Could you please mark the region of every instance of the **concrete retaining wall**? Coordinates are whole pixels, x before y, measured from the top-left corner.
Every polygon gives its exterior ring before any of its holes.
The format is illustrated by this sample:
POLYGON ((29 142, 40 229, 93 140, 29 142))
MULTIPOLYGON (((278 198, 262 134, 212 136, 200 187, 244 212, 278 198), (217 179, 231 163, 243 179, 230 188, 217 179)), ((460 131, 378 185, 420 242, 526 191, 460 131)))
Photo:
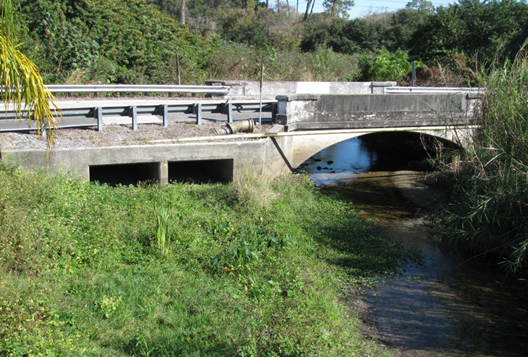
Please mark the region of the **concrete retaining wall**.
POLYGON ((221 176, 236 181, 242 177, 263 177, 269 179, 292 172, 310 156, 324 148, 360 134, 354 134, 326 135, 318 135, 317 140, 312 136, 307 137, 301 136, 295 137, 287 136, 225 142, 203 142, 168 144, 123 146, 71 149, 60 149, 52 150, 49 159, 46 160, 46 150, 3 150, 1 156, 2 160, 13 163, 24 169, 31 170, 45 169, 52 173, 65 173, 83 180, 90 180, 90 167, 96 166, 99 172, 104 169, 104 165, 116 165, 145 164, 149 173, 149 178, 164 184, 169 182, 169 167, 172 163, 196 161, 208 161, 217 160, 231 163, 225 166, 221 165, 214 170, 221 170, 221 176))

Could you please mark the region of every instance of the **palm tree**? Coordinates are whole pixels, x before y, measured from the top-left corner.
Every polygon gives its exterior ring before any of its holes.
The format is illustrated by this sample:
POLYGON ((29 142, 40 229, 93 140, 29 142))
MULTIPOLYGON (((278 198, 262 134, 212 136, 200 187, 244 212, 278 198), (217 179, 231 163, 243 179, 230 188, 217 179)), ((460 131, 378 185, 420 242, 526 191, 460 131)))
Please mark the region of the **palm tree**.
POLYGON ((3 89, 2 94, 7 109, 8 104, 14 105, 15 111, 18 118, 27 117, 31 123, 35 123, 39 133, 47 134, 48 150, 53 142, 53 131, 56 127, 55 115, 59 114, 54 96, 49 92, 43 82, 36 65, 17 49, 18 46, 15 33, 16 16, 14 9, 14 0, 0 0, 0 85, 3 89))

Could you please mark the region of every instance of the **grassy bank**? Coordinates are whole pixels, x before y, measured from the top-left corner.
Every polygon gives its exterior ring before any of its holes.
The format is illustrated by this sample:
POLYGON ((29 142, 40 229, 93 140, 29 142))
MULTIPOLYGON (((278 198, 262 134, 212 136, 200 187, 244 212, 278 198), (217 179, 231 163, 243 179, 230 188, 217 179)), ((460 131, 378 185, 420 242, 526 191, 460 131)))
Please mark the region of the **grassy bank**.
POLYGON ((444 168, 442 179, 450 191, 451 200, 438 215, 443 228, 439 231, 443 243, 476 259, 490 259, 497 262, 509 273, 526 273, 528 266, 528 208, 528 104, 526 100, 528 93, 528 66, 525 59, 519 58, 515 61, 499 66, 489 73, 481 77, 481 82, 486 91, 480 107, 475 113, 474 122, 482 127, 470 139, 469 147, 444 168))
POLYGON ((290 177, 262 184, 245 178, 232 185, 175 185, 136 187, 112 187, 83 183, 66 177, 27 173, 0 163, 0 356, 73 356, 77 355, 148 356, 362 356, 384 354, 356 333, 357 318, 340 302, 343 285, 366 282, 375 274, 393 271, 402 257, 401 250, 380 238, 377 226, 359 218, 349 203, 318 193, 308 180, 290 177))

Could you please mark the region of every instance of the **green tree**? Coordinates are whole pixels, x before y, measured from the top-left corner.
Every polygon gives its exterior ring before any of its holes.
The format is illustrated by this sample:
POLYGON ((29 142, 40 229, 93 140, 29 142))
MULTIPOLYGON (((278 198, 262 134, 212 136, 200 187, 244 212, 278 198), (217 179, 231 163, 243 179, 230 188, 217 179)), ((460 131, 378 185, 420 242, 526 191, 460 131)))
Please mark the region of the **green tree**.
POLYGON ((39 132, 45 131, 49 148, 53 142, 53 131, 56 127, 56 121, 51 107, 56 108, 54 97, 47 89, 39 73, 37 66, 18 50, 18 44, 15 24, 19 23, 16 19, 13 0, 3 0, 0 4, 0 83, 3 87, 2 95, 6 106, 10 104, 14 105, 18 118, 26 116, 31 122, 35 122, 39 132))
POLYGON ((359 59, 360 75, 359 80, 364 81, 400 81, 410 74, 412 68, 408 54, 406 51, 398 50, 394 52, 390 52, 383 48, 374 55, 364 55, 359 59))
POLYGON ((182 79, 183 83, 202 83, 212 48, 208 42, 168 15, 160 12, 154 5, 148 5, 146 0, 129 0, 125 1, 103 0, 22 0, 21 13, 27 25, 29 33, 28 52, 39 63, 47 83, 59 83, 65 81, 87 83, 177 83, 177 55, 179 56, 182 79))
POLYGON ((323 5, 325 12, 329 14, 332 17, 339 17, 348 18, 349 15, 348 10, 355 5, 353 0, 324 0, 323 5))
POLYGON ((423 13, 431 14, 435 12, 435 8, 432 2, 425 0, 412 0, 411 2, 407 3, 405 8, 408 10, 416 10, 423 13))
POLYGON ((303 30, 303 35, 301 43, 301 50, 309 52, 314 52, 318 47, 331 48, 334 52, 350 54, 361 50, 360 45, 355 42, 350 40, 346 31, 349 22, 347 20, 340 18, 336 18, 329 20, 321 19, 319 14, 314 15, 314 20, 306 24, 303 30))
POLYGON ((470 57, 475 57, 481 62, 491 62, 499 52, 506 47, 512 54, 516 54, 526 37, 522 38, 528 26, 528 5, 525 1, 520 2, 513 0, 491 1, 469 0, 460 0, 458 4, 438 8, 434 14, 428 15, 414 34, 413 39, 414 44, 413 52, 425 59, 437 59, 457 53, 464 53, 470 57))
POLYGON ((399 10, 391 15, 391 25, 385 34, 385 45, 387 49, 393 51, 399 48, 411 49, 413 45, 413 35, 419 27, 426 19, 430 12, 415 9, 411 9, 407 7, 407 8, 399 10))
POLYGON ((256 13, 252 12, 247 13, 245 10, 237 9, 233 9, 222 16, 220 27, 220 34, 223 40, 259 47, 264 47, 269 45, 268 32, 264 24, 259 21, 256 13))

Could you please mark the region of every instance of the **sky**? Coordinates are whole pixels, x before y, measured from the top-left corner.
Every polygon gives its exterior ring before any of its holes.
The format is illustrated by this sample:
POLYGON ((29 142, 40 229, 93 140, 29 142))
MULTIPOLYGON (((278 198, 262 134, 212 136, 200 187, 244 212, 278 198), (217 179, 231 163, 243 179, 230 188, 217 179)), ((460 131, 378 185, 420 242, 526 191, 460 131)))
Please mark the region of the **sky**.
MULTIPOLYGON (((355 0, 355 4, 349 12, 351 18, 361 17, 369 13, 384 12, 394 12, 400 9, 403 9, 410 0, 355 0)), ((446 6, 457 1, 455 0, 430 0, 434 6, 446 6)), ((322 5, 324 0, 315 0, 314 12, 321 12, 325 10, 322 5)), ((299 0, 299 12, 304 13, 306 6, 306 0, 299 0)), ((290 6, 296 6, 298 0, 289 0, 290 6)), ((270 7, 273 2, 274 1, 270 1, 270 7)), ((286 0, 282 0, 283 3, 286 0)))

